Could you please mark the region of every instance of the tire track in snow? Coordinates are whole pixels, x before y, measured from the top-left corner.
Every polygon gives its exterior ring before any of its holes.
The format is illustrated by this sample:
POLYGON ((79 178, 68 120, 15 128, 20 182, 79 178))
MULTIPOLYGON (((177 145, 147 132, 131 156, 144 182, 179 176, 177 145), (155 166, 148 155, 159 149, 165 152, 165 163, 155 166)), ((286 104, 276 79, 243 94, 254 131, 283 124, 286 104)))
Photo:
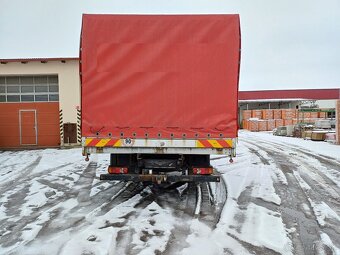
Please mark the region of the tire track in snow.
POLYGON ((42 158, 42 156, 38 156, 33 162, 24 168, 22 169, 17 170, 18 173, 14 176, 9 176, 10 180, 2 182, 2 186, 0 189, 0 194, 2 194, 6 192, 8 190, 13 189, 13 187, 20 185, 22 185, 22 183, 31 179, 31 173, 33 170, 39 163, 42 158))
MULTIPOLYGON (((317 192, 315 195, 319 201, 323 199, 336 204, 336 207, 339 207, 340 203, 340 196, 339 198, 340 191, 340 187, 336 185, 337 183, 328 175, 318 169, 316 165, 312 162, 316 160, 319 161, 317 156, 315 157, 309 153, 304 152, 299 150, 297 152, 294 148, 288 147, 283 153, 290 161, 298 167, 299 173, 303 178, 310 186, 315 187, 313 190, 317 192)), ((267 142, 263 142, 268 146, 270 146, 266 148, 277 152, 276 143, 274 144, 267 142)), ((328 164, 321 167, 329 168, 328 164)), ((333 162, 331 162, 331 166, 334 166, 333 162)), ((340 171, 340 165, 339 168, 340 171)))
MULTIPOLYGON (((297 157, 297 155, 288 154, 287 149, 273 147, 273 144, 266 142, 267 147, 263 146, 264 142, 259 143, 259 141, 250 142, 249 140, 239 139, 249 148, 250 152, 256 148, 260 151, 264 151, 268 156, 272 163, 278 166, 286 176, 289 185, 286 187, 281 184, 277 183, 275 188, 282 199, 282 203, 280 207, 282 211, 282 216, 285 223, 290 229, 298 228, 299 235, 294 232, 291 233, 296 253, 307 254, 317 254, 315 247, 320 245, 320 234, 322 230, 328 233, 333 240, 337 240, 340 236, 335 232, 333 228, 325 228, 321 229, 318 223, 318 219, 310 202, 310 195, 304 190, 296 176, 299 171, 298 166, 292 157, 297 157), (293 221, 297 224, 292 224, 293 221)), ((312 185, 313 189, 317 190, 320 188, 316 185, 312 185)), ((253 153, 259 157, 264 157, 257 153, 253 153)))

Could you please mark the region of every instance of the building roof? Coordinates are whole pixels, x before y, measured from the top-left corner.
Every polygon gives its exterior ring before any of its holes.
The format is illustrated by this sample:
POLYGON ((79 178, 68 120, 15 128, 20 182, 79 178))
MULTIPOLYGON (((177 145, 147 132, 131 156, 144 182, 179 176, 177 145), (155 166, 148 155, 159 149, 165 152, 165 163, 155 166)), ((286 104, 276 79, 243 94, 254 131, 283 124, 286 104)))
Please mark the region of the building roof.
POLYGON ((67 57, 63 58, 27 58, 9 59, 0 59, 1 64, 2 63, 15 62, 41 62, 56 61, 60 61, 75 60, 79 60, 79 58, 77 57, 67 57))
POLYGON ((287 99, 298 100, 325 100, 340 99, 340 88, 334 89, 309 89, 287 90, 274 90, 252 91, 239 91, 239 101, 252 100, 260 100, 258 99, 267 100, 281 100, 286 101, 287 99))

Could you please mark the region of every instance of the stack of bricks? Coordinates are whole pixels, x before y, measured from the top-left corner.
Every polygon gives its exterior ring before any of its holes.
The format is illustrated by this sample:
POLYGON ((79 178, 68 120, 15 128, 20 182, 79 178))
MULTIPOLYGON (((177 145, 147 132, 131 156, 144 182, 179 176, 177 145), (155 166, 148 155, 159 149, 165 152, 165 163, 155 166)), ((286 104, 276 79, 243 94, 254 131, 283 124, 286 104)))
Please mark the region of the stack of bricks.
POLYGON ((267 109, 263 110, 262 111, 262 118, 267 120, 269 119, 273 119, 273 110, 267 109))
POLYGON ((296 110, 294 109, 282 109, 281 112, 282 119, 291 119, 296 118, 296 110))
POLYGON ((282 119, 281 109, 274 109, 273 112, 273 119, 282 119))
POLYGON ((254 118, 262 119, 262 110, 252 110, 252 112, 251 117, 254 118))
POLYGON ((267 131, 268 129, 267 120, 258 120, 258 131, 267 131))
POLYGON ((280 126, 295 125, 299 122, 304 122, 313 123, 320 118, 322 119, 327 116, 325 112, 299 112, 295 109, 264 109, 262 110, 257 109, 253 110, 242 110, 242 128, 252 131, 271 131, 275 128, 280 126))
POLYGON ((276 119, 275 122, 275 128, 280 127, 278 126, 283 126, 283 119, 276 119))
POLYGON ((326 112, 319 112, 319 116, 317 117, 322 118, 326 118, 327 115, 326 112))
POLYGON ((258 121, 256 120, 248 120, 248 130, 252 131, 252 132, 256 131, 260 131, 258 129, 258 121))
POLYGON ((270 131, 274 129, 275 127, 276 129, 275 120, 273 119, 269 119, 267 124, 267 128, 269 128, 266 130, 270 131))
POLYGON ((338 145, 340 145, 340 100, 337 100, 336 107, 336 140, 338 145))
POLYGON ((245 120, 250 119, 252 114, 252 111, 250 110, 243 110, 242 113, 242 119, 245 120))

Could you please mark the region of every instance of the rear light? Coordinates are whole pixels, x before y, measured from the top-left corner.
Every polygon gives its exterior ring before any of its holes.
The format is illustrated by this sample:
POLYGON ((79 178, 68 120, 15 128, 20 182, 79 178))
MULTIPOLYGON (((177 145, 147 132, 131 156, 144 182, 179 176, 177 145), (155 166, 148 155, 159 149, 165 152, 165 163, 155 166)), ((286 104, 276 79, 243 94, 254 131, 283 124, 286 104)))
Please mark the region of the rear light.
POLYGON ((124 174, 128 173, 128 168, 126 167, 115 167, 109 166, 108 169, 108 173, 111 174, 124 174))
POLYGON ((198 175, 209 175, 213 173, 213 168, 211 167, 207 167, 209 168, 193 168, 193 174, 198 175))

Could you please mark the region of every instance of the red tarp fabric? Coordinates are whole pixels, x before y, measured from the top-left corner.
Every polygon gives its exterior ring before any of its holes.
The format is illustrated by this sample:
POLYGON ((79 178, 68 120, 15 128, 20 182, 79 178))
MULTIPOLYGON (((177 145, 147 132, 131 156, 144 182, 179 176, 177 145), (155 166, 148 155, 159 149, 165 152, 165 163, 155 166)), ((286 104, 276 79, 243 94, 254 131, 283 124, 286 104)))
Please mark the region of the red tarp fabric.
POLYGON ((240 53, 240 28, 238 15, 83 15, 80 60, 81 58, 82 135, 87 137, 97 135, 104 137, 110 134, 114 137, 120 137, 122 132, 124 137, 146 138, 146 134, 151 138, 170 138, 172 133, 174 138, 189 138, 216 137, 237 137, 238 84, 240 53))

